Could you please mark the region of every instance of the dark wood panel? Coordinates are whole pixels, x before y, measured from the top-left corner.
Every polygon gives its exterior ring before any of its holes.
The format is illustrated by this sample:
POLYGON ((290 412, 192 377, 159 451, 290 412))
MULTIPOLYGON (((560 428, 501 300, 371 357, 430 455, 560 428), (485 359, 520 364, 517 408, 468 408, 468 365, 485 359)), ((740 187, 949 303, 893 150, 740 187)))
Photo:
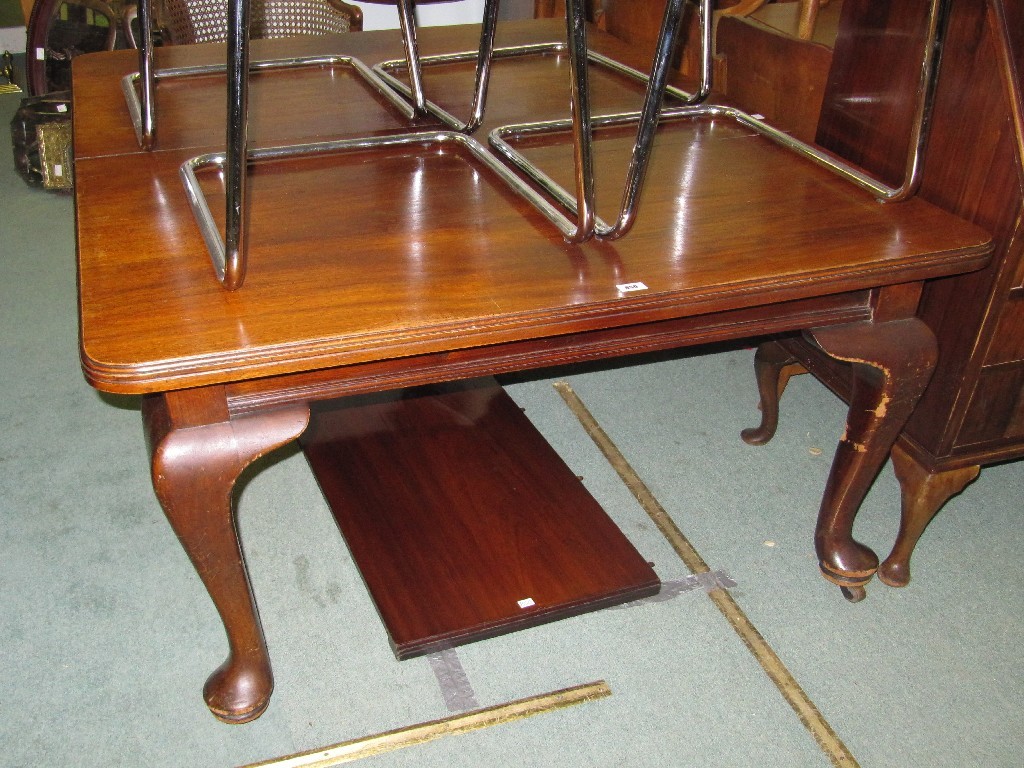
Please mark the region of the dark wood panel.
POLYGON ((901 0, 897 2, 880 2, 876 0, 844 0, 832 63, 818 127, 816 142, 896 186, 904 175, 914 103, 920 71, 929 0, 901 0))
POLYGON ((324 404, 314 409, 309 429, 300 440, 400 659, 655 594, 660 587, 656 574, 507 394, 489 379, 324 404))
MULTIPOLYGON (((584 0, 588 19, 599 23, 602 28, 618 38, 641 50, 648 56, 652 52, 659 33, 666 4, 665 0, 584 0)), ((535 17, 540 18, 555 18, 564 19, 566 10, 564 0, 535 0, 535 17)))
POLYGON ((1024 363, 1012 363, 985 368, 980 375, 958 441, 958 447, 970 446, 1012 438, 1024 437, 1024 402, 1021 397, 1024 390, 1024 363))
MULTIPOLYGON (((615 0, 603 3, 604 10, 600 20, 603 28, 614 36, 625 41, 642 52, 647 59, 652 56, 660 31, 666 5, 666 0, 615 0)), ((697 14, 689 14, 691 18, 697 14)))
POLYGON ((970 422, 985 415, 979 410, 966 411, 977 376, 986 362, 1010 359, 1016 339, 997 333, 997 323, 1014 280, 1021 267, 1021 215, 1024 208, 1024 170, 1021 166, 1019 125, 1014 121, 1014 103, 1019 104, 1020 94, 1006 77, 1008 65, 1015 53, 1005 48, 1006 38, 997 14, 990 13, 990 4, 958 0, 953 4, 945 46, 943 63, 920 196, 977 223, 992 233, 996 248, 992 263, 985 270, 956 279, 933 281, 926 286, 920 314, 935 331, 940 343, 940 365, 907 429, 915 441, 935 456, 945 456, 965 440, 973 441, 985 429, 970 422), (957 438, 961 424, 973 437, 957 438))
POLYGON ((1011 362, 1024 361, 1024 291, 1015 291, 1003 305, 994 336, 996 340, 989 351, 986 361, 986 365, 996 365, 1011 362))
POLYGON ((1017 88, 1018 104, 1021 100, 1021 79, 1024 75, 1024 0, 1002 0, 1000 7, 1002 11, 1005 23, 1005 29, 1016 66, 1015 76, 1017 81, 1017 88))
POLYGON ((814 142, 832 56, 829 47, 782 34, 751 19, 723 16, 717 24, 717 55, 723 59, 724 82, 716 82, 716 87, 723 88, 730 102, 749 112, 760 113, 774 126, 793 133, 799 140, 814 142))

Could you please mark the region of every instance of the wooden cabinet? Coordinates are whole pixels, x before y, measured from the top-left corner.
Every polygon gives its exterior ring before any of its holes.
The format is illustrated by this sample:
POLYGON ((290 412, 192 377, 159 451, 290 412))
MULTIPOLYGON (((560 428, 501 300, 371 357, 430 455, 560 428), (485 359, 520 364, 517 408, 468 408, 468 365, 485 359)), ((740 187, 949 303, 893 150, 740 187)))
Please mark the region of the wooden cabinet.
POLYGON ((1024 185, 1021 72, 1024 61, 1024 3, 1019 0, 991 0, 987 3, 956 1, 950 21, 935 121, 922 195, 990 230, 997 241, 996 258, 987 270, 958 280, 936 282, 927 289, 921 313, 940 335, 942 364, 908 428, 907 445, 934 470, 1021 456, 1024 452, 1024 252, 1024 185))
MULTIPOLYGON (((985 228, 994 237, 994 260, 982 271, 927 283, 918 312, 939 338, 939 362, 933 377, 892 453, 903 494, 903 526, 892 554, 877 573, 889 584, 902 585, 909 581, 909 557, 920 534, 943 504, 977 476, 982 465, 1024 456, 1024 155, 1024 103, 1021 78, 1024 73, 1024 0, 951 0, 920 196, 985 228)), ((903 178, 926 15, 930 0, 844 0, 815 141, 895 185, 903 178)), ((785 349, 843 397, 845 377, 832 373, 809 344, 788 339, 785 349)), ((745 75, 728 61, 730 82, 745 75)))
MULTIPOLYGON (((1024 141, 1021 77, 1024 66, 1024 2, 1020 0, 952 0, 920 196, 986 228, 995 240, 995 258, 985 270, 927 284, 918 313, 938 335, 940 355, 935 375, 908 423, 894 456, 903 491, 903 526, 895 557, 878 574, 895 585, 909 581, 909 556, 920 533, 945 501, 976 476, 981 465, 1024 456, 1024 141)), ((909 120, 907 90, 916 75, 913 56, 867 63, 852 43, 857 30, 886 17, 876 1, 846 0, 818 131, 818 141, 890 179, 900 172, 904 150, 892 137, 907 135, 901 128, 909 120)), ((912 29, 886 28, 910 38, 904 48, 913 48, 912 29)))

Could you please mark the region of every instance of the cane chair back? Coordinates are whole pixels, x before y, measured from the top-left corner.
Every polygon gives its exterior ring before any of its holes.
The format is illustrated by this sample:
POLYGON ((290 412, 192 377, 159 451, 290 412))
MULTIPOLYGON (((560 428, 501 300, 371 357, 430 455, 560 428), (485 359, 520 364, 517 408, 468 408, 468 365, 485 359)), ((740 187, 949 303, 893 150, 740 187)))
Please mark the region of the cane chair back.
MULTIPOLYGON (((362 30, 362 13, 359 7, 339 0, 256 0, 251 9, 250 37, 254 39, 345 33, 362 30)), ((156 17, 162 31, 164 43, 177 45, 210 42, 224 42, 227 38, 227 0, 162 0, 156 10, 156 17)), ((135 40, 131 27, 137 15, 137 7, 131 6, 125 10, 125 28, 129 42, 134 48, 135 40)))

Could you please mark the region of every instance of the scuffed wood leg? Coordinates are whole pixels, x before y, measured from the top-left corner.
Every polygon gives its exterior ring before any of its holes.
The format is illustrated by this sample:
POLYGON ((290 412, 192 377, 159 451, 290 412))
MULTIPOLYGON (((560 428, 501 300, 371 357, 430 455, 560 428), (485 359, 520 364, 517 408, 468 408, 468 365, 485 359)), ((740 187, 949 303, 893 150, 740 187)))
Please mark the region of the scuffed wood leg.
POLYGON ((167 517, 207 589, 223 621, 230 649, 226 661, 208 677, 203 695, 213 715, 228 723, 245 723, 259 716, 266 709, 274 686, 270 662, 236 529, 231 491, 240 473, 250 462, 300 436, 309 419, 308 406, 292 406, 269 412, 230 419, 223 387, 209 387, 150 396, 144 401, 143 415, 150 447, 154 488, 167 517))
POLYGON ((892 448, 892 457, 896 474, 900 482, 902 499, 901 523, 897 539, 891 552, 878 571, 879 579, 890 586, 899 587, 906 586, 910 581, 910 559, 918 540, 932 519, 943 505, 953 496, 959 493, 980 474, 980 465, 975 465, 934 473, 930 473, 897 444, 892 448))
POLYGON ((852 530, 859 507, 931 376, 937 357, 936 341, 932 333, 919 319, 909 318, 883 322, 864 322, 807 331, 804 336, 831 357, 851 363, 853 382, 846 428, 837 448, 820 509, 815 536, 816 551, 823 576, 841 587, 847 598, 856 602, 864 597, 864 587, 878 568, 878 558, 872 550, 853 539, 852 530))
POLYGON ((754 365, 760 399, 761 421, 759 427, 746 429, 741 432, 741 438, 750 445, 763 445, 771 440, 777 430, 780 399, 791 376, 804 370, 795 357, 776 341, 770 341, 760 344, 755 354, 754 365))

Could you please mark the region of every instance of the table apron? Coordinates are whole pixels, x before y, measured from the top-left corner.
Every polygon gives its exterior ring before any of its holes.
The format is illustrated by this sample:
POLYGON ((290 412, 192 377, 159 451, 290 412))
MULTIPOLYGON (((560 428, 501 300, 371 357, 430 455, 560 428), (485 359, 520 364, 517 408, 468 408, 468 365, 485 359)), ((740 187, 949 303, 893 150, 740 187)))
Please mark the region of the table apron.
POLYGON ((314 371, 236 382, 227 385, 228 408, 232 416, 293 404, 413 386, 626 356, 668 349, 756 337, 872 319, 871 291, 859 291, 832 296, 798 300, 784 303, 547 337, 342 366, 314 371))

